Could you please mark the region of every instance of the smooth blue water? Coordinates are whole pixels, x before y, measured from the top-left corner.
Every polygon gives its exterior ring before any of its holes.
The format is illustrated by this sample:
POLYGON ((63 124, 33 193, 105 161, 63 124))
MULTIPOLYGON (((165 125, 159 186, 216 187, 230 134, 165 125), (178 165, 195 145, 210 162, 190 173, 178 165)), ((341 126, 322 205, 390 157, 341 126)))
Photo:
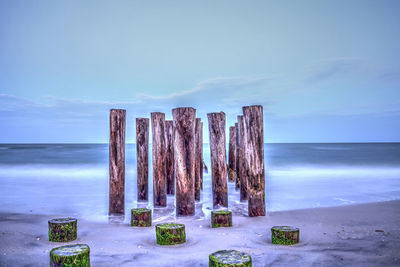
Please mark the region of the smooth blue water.
MULTIPOLYGON (((328 144, 265 144, 266 184, 266 203, 268 211, 288 210, 295 209, 332 206, 400 199, 400 143, 328 144)), ((108 206, 108 144, 2 144, 0 148, 0 212, 8 212, 42 214, 63 214, 83 217, 87 219, 102 218, 107 214, 108 206)), ((128 144, 126 148, 126 210, 136 206, 136 145, 128 144)), ((205 173, 201 204, 204 209, 211 209, 211 175, 205 173)), ((234 184, 229 183, 229 206, 237 205, 246 210, 246 203, 239 203, 239 193, 234 190, 234 184)), ((209 146, 204 144, 204 162, 210 167, 209 146)), ((173 210, 174 198, 169 196, 169 211, 173 210)), ((150 168, 150 199, 152 199, 152 173, 150 168)))

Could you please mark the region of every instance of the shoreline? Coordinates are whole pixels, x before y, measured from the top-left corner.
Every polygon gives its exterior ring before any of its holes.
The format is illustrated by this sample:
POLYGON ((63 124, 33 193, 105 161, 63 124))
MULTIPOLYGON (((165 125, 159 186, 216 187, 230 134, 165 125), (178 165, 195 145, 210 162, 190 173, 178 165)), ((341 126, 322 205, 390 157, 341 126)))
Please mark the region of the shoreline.
MULTIPOLYGON (((233 211, 233 228, 211 228, 209 218, 189 217, 178 217, 173 221, 184 223, 186 227, 187 240, 185 244, 168 247, 156 245, 154 225, 148 228, 132 228, 128 224, 92 222, 78 218, 78 239, 72 242, 62 243, 49 242, 47 234, 47 221, 54 216, 43 215, 0 213, 0 266, 22 266, 26 265, 49 266, 49 252, 52 248, 68 244, 84 243, 89 245, 91 250, 91 266, 162 266, 208 266, 208 255, 220 249, 234 249, 246 252, 252 256, 253 266, 375 266, 394 266, 400 264, 400 211, 400 199, 392 201, 285 211, 270 212, 264 217, 252 218, 240 215, 240 211, 233 211), (275 225, 292 225, 300 228, 300 243, 292 246, 281 246, 271 244, 270 228, 275 225)), ((161 222, 172 221, 160 219, 161 222)), ((125 216, 131 216, 128 212, 125 216)))

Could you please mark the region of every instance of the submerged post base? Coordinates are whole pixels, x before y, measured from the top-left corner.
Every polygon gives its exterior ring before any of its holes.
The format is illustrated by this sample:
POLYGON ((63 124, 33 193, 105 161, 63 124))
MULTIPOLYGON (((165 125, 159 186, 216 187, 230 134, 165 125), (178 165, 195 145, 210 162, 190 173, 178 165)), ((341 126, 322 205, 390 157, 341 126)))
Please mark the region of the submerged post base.
POLYGON ((162 245, 172 245, 185 243, 186 241, 185 225, 183 224, 171 223, 164 223, 162 224, 157 224, 155 228, 156 230, 156 236, 157 244, 162 245))
POLYGON ((291 245, 299 243, 299 228, 294 227, 290 226, 275 226, 271 228, 272 238, 272 242, 273 244, 286 245, 291 245))
POLYGON ((225 227, 232 227, 232 212, 230 211, 223 210, 219 211, 211 211, 211 224, 212 228, 225 227))
POLYGON ((131 226, 140 227, 150 227, 152 224, 152 213, 151 209, 143 208, 137 208, 135 209, 131 209, 131 226))
POLYGON ((90 249, 88 245, 84 244, 76 244, 74 245, 68 245, 54 248, 50 252, 50 267, 90 267, 90 249))
POLYGON ((73 218, 56 218, 48 221, 48 225, 49 241, 58 242, 65 242, 72 241, 76 239, 77 239, 77 219, 73 218))
POLYGON ((251 257, 249 254, 242 252, 234 250, 220 250, 209 255, 209 267, 250 267, 252 266, 252 262, 251 257))

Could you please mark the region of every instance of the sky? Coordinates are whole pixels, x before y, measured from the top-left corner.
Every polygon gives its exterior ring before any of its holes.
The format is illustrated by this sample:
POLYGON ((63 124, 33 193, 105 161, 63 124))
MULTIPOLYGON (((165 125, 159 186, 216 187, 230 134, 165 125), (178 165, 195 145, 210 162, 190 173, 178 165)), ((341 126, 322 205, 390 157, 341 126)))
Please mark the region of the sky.
POLYGON ((127 110, 127 142, 135 142, 135 117, 150 117, 151 112, 164 112, 167 119, 172 119, 171 108, 184 106, 194 107, 204 123, 204 141, 208 142, 207 113, 225 111, 227 130, 242 112, 242 105, 263 105, 265 142, 400 142, 400 1, 395 0, 235 1, 46 1, 1 0, 0 5, 0 143, 107 143, 109 136, 109 108, 123 108, 127 110))

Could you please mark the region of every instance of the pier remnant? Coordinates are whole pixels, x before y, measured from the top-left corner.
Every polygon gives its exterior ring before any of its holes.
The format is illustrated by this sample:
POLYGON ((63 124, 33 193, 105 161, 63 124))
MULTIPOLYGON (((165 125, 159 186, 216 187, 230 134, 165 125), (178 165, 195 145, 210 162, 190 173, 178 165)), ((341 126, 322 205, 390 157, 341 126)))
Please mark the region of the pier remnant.
POLYGON ((163 223, 161 224, 157 224, 155 228, 156 230, 156 240, 157 244, 162 245, 172 245, 185 243, 186 241, 185 225, 183 224, 171 223, 163 223))
MULTIPOLYGON (((239 167, 240 161, 240 135, 239 128, 240 128, 238 123, 235 123, 235 128, 236 142, 235 146, 236 150, 236 164, 235 162, 236 171, 235 190, 240 190, 240 175, 239 177, 240 171, 239 167)), ((241 116, 238 116, 238 120, 239 122, 239 117, 241 116)))
POLYGON ((136 118, 136 139, 137 161, 137 201, 148 201, 148 169, 149 147, 149 118, 136 118))
POLYGON ((265 208, 265 182, 264 159, 264 147, 263 114, 263 107, 259 105, 252 106, 247 106, 243 107, 244 129, 244 134, 246 162, 247 181, 248 185, 247 187, 248 191, 248 213, 250 217, 259 216, 265 216, 266 209, 265 208))
POLYGON ((77 239, 77 219, 73 218, 56 218, 48 221, 48 227, 49 241, 56 242, 65 242, 72 241, 76 239, 77 239))
POLYGON ((271 239, 273 244, 284 245, 291 245, 299 243, 299 228, 294 227, 290 226, 275 226, 271 228, 271 232, 272 236, 271 239))
POLYGON ((220 210, 216 211, 211 211, 211 224, 212 228, 225 227, 232 227, 232 211, 226 210, 220 210))
POLYGON ((217 207, 218 205, 224 207, 228 207, 227 167, 226 160, 226 152, 225 129, 225 112, 220 112, 216 113, 207 113, 208 119, 209 129, 210 147, 211 157, 212 181, 213 203, 213 207, 217 207))
POLYGON ((50 251, 50 267, 71 266, 90 267, 90 249, 88 245, 84 244, 76 244, 72 245, 68 245, 54 248, 50 251))
POLYGON ((125 140, 126 118, 126 111, 122 109, 110 109, 110 131, 109 154, 109 214, 124 214, 124 204, 125 182, 125 140))
POLYGON ((134 208, 136 209, 131 209, 131 226, 138 227, 150 227, 152 224, 152 211, 151 209, 143 208, 134 208))
POLYGON ((229 130, 229 154, 228 163, 229 161, 228 170, 228 175, 229 181, 234 182, 236 179, 236 133, 236 128, 234 127, 230 127, 229 130))
POLYGON ((189 107, 182 107, 180 108, 176 108, 172 110, 174 126, 174 150, 175 168, 176 190, 176 214, 179 216, 194 215, 195 211, 195 163, 196 159, 195 152, 195 129, 196 109, 189 107))
POLYGON ((246 253, 234 250, 220 250, 209 255, 209 267, 251 267, 252 265, 252 260, 250 255, 246 253))
POLYGON ((203 170, 202 166, 203 158, 203 146, 202 131, 203 131, 201 119, 200 118, 196 118, 195 127, 195 199, 196 201, 200 201, 200 194, 202 187, 202 176, 203 170))
POLYGON ((166 186, 166 154, 165 131, 165 114, 160 112, 151 112, 152 136, 152 155, 153 177, 153 198, 154 206, 167 207, 166 186))
POLYGON ((239 138, 239 167, 238 165, 239 171, 238 175, 240 178, 240 201, 247 201, 248 199, 248 180, 246 166, 246 151, 245 138, 244 121, 243 116, 238 116, 239 138))
POLYGON ((175 178, 174 157, 173 135, 173 121, 171 120, 166 120, 165 123, 165 130, 166 152, 166 186, 167 194, 172 195, 176 194, 175 193, 175 178))

